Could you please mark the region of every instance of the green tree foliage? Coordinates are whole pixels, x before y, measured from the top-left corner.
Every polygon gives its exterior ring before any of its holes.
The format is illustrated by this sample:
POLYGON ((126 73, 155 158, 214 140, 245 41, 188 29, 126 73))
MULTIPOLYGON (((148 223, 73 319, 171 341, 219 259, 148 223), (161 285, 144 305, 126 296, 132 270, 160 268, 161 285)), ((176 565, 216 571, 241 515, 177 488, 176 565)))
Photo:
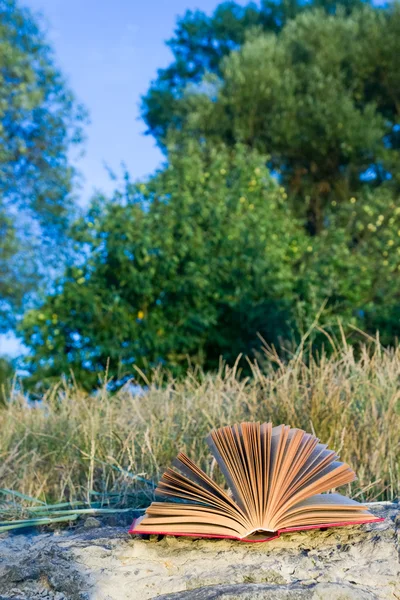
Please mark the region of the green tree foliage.
POLYGON ((373 336, 378 329, 383 344, 393 344, 396 337, 400 336, 400 312, 399 294, 400 272, 400 206, 394 202, 391 190, 379 189, 360 197, 351 197, 338 206, 335 200, 325 213, 328 224, 320 234, 309 239, 306 253, 301 262, 298 273, 297 304, 297 315, 302 317, 303 323, 309 325, 321 307, 326 302, 325 311, 321 318, 321 323, 329 327, 336 324, 340 318, 347 332, 352 324, 373 336))
POLYGON ((308 230, 313 235, 320 233, 326 224, 326 209, 334 199, 338 204, 355 194, 380 185, 390 186, 397 195, 400 181, 399 138, 400 116, 400 72, 397 66, 397 58, 400 54, 400 4, 385 10, 366 8, 354 11, 349 18, 341 11, 331 17, 320 11, 304 12, 285 26, 279 35, 252 35, 240 50, 232 52, 221 64, 221 76, 207 75, 198 87, 189 86, 178 102, 186 135, 205 136, 209 139, 231 143, 241 142, 270 155, 269 167, 279 173, 282 184, 287 188, 290 201, 299 215, 306 215, 308 230))
MULTIPOLYGON (((357 3, 321 3, 282 5, 285 16, 265 26, 260 21, 255 29, 242 20, 241 41, 237 37, 233 48, 212 64, 207 62, 199 40, 194 36, 190 44, 180 33, 189 16, 180 23, 172 46, 178 45, 181 56, 198 57, 197 77, 181 76, 170 90, 173 100, 173 114, 153 112, 150 130, 161 140, 172 132, 227 145, 241 143, 266 155, 267 163, 287 192, 287 209, 303 221, 305 230, 309 236, 308 251, 301 260, 297 292, 297 309, 306 324, 327 300, 324 319, 330 322, 338 317, 373 333, 378 326, 385 342, 391 342, 400 334, 399 263, 399 230, 398 209, 400 189, 400 75, 397 58, 400 54, 400 5, 395 3, 379 8, 357 3)), ((162 95, 161 82, 166 70, 153 85, 144 101, 144 117, 155 89, 162 95)), ((219 38, 216 14, 208 20, 209 40, 219 38)), ((244 15, 246 10, 223 5, 228 14, 244 15)), ((257 15, 265 14, 265 4, 257 15)))
POLYGON ((50 296, 42 307, 27 314, 23 324, 25 342, 34 350, 33 369, 37 379, 74 371, 75 376, 89 386, 95 384, 98 371, 103 370, 110 358, 110 373, 119 378, 132 373, 133 364, 145 369, 162 362, 176 372, 187 367, 188 360, 206 367, 217 367, 220 354, 233 362, 240 351, 250 353, 259 343, 257 332, 274 342, 290 337, 293 320, 292 309, 296 282, 295 267, 306 240, 300 225, 285 211, 285 191, 273 182, 265 165, 265 158, 242 147, 229 150, 220 145, 210 147, 188 142, 182 147, 169 148, 169 165, 146 184, 129 184, 123 197, 117 195, 112 202, 96 201, 86 217, 75 226, 75 237, 86 257, 81 266, 69 269, 56 294, 50 296))
POLYGON ((32 14, 15 0, 0 0, 0 232, 0 329, 8 329, 27 294, 36 288, 51 258, 60 258, 59 250, 63 247, 63 234, 73 206, 71 191, 74 172, 69 163, 68 152, 70 145, 81 140, 80 124, 84 115, 54 64, 53 54, 38 24, 32 14))
POLYGON ((75 237, 82 264, 70 268, 40 309, 27 314, 21 329, 25 343, 33 349, 31 368, 36 381, 72 371, 89 388, 110 359, 110 372, 122 381, 134 364, 146 370, 159 362, 179 372, 189 359, 207 368, 215 367, 221 354, 232 363, 239 352, 250 353, 258 345, 257 331, 271 344, 301 335, 324 304, 321 322, 326 326, 341 320, 347 330, 352 324, 374 335, 379 327, 383 343, 392 343, 400 333, 400 74, 400 5, 376 8, 355 2, 321 3, 250 6, 222 5, 209 20, 200 13, 189 14, 180 22, 172 45, 176 60, 152 86, 143 104, 149 128, 165 147, 169 164, 146 183, 134 185, 128 182, 125 193, 94 202, 86 218, 75 226, 75 237))
POLYGON ((13 367, 12 361, 6 357, 0 356, 0 407, 5 404, 5 403, 10 396, 12 385, 15 375, 15 370, 13 367))
MULTIPOLYGON (((10 220, 3 210, 0 214, 0 242, 1 246, 0 275, 0 322, 4 323, 7 319, 11 309, 10 300, 14 296, 15 292, 12 281, 9 277, 9 265, 18 251, 17 244, 15 238, 15 233, 11 225, 10 220)), ((21 298, 14 298, 14 303, 18 304, 21 298)))
POLYGON ((230 0, 219 4, 211 17, 200 11, 187 11, 183 18, 178 19, 175 35, 167 43, 174 56, 173 62, 167 68, 158 70, 158 76, 143 99, 142 108, 143 117, 148 127, 148 132, 155 136, 160 145, 164 144, 169 128, 180 129, 184 121, 180 101, 188 87, 199 84, 206 72, 221 76, 223 71, 223 59, 244 44, 246 37, 250 32, 279 33, 289 21, 301 13, 318 7, 328 14, 335 14, 338 8, 349 14, 356 8, 369 3, 362 0, 283 0, 278 2, 274 0, 261 0, 260 4, 250 3, 244 7, 230 0))

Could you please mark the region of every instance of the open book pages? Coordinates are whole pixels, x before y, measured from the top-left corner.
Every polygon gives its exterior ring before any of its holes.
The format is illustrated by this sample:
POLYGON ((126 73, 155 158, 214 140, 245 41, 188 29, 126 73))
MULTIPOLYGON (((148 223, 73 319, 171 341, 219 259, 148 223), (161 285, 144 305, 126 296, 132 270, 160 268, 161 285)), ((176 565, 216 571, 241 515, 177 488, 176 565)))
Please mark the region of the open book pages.
POLYGON ((140 534, 161 534, 206 537, 225 537, 248 541, 263 541, 274 538, 282 531, 364 523, 380 520, 366 510, 364 506, 353 500, 337 493, 323 493, 355 480, 355 473, 347 464, 340 462, 335 452, 329 449, 314 436, 302 430, 283 425, 273 427, 271 423, 245 423, 212 430, 207 439, 208 444, 226 480, 229 491, 216 483, 183 453, 179 454, 173 465, 176 469, 168 468, 160 480, 156 492, 164 501, 152 503, 143 517, 135 522, 130 532, 140 534))

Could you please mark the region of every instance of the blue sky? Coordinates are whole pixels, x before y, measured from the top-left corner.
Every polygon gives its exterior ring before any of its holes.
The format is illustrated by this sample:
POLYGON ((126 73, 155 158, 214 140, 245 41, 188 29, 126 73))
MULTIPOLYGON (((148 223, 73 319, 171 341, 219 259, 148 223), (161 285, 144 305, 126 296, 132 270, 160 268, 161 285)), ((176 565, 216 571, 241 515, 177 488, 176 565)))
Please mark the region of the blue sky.
MULTIPOLYGON (((104 167, 105 162, 119 175, 121 162, 125 163, 133 179, 144 177, 154 171, 163 159, 152 138, 144 135, 145 125, 140 119, 139 105, 141 96, 145 93, 158 68, 166 66, 171 62, 172 55, 165 43, 173 34, 177 16, 184 14, 187 9, 200 9, 210 14, 220 2, 215 0, 20 0, 35 12, 42 13, 49 40, 55 51, 56 62, 66 77, 72 90, 89 111, 91 122, 86 131, 85 155, 76 162, 83 176, 83 184, 79 194, 80 205, 86 205, 94 189, 110 192, 115 186, 104 167)), ((13 336, 0 336, 0 353, 18 354, 22 348, 13 336)), ((247 4, 246 0, 239 0, 239 4, 247 4)))
POLYGON ((85 203, 95 187, 110 191, 114 186, 104 168, 104 162, 119 173, 121 161, 125 162, 133 179, 148 175, 158 166, 162 158, 151 137, 142 135, 146 127, 139 117, 139 98, 145 93, 158 68, 169 65, 172 55, 164 41, 172 36, 177 16, 185 13, 186 9, 201 9, 208 13, 213 11, 218 4, 217 0, 111 0, 20 0, 35 11, 41 11, 48 26, 48 36, 55 50, 57 62, 68 79, 70 86, 89 111, 92 124, 87 128, 86 154, 78 163, 85 179, 80 201, 85 203))

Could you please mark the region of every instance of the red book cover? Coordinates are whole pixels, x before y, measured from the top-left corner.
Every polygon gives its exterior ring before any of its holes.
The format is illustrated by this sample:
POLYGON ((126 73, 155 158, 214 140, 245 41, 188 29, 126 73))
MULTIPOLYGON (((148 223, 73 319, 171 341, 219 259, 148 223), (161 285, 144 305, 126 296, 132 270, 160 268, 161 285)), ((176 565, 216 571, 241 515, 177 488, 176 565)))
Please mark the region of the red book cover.
POLYGON ((185 533, 176 533, 172 534, 165 531, 140 531, 140 522, 143 517, 140 517, 134 521, 129 532, 130 534, 137 535, 172 535, 176 537, 214 538, 219 539, 231 539, 245 543, 266 542, 276 539, 283 533, 285 533, 315 529, 324 529, 334 527, 341 527, 353 525, 359 525, 367 523, 381 522, 385 519, 377 517, 373 520, 362 520, 355 522, 338 522, 320 525, 310 525, 306 526, 290 527, 279 530, 266 537, 262 537, 262 533, 259 537, 251 539, 244 538, 240 538, 233 536, 223 536, 211 534, 194 534, 189 532, 185 533))

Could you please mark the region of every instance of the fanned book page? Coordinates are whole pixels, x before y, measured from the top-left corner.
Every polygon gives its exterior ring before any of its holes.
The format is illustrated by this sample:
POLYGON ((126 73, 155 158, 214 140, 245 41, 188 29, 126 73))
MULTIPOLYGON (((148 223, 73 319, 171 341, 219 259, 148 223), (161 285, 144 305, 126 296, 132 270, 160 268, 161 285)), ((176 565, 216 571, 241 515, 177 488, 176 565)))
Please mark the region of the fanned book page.
POLYGON ((217 484, 182 452, 163 475, 155 493, 165 501, 153 502, 144 515, 133 523, 130 533, 144 535, 149 534, 236 539, 242 541, 267 541, 278 537, 280 533, 307 529, 360 524, 380 521, 361 504, 337 493, 323 493, 353 481, 356 477, 354 472, 347 464, 340 462, 338 456, 316 437, 302 430, 283 425, 273 427, 271 423, 255 423, 245 422, 212 431, 206 440, 226 480, 229 492, 217 484))

